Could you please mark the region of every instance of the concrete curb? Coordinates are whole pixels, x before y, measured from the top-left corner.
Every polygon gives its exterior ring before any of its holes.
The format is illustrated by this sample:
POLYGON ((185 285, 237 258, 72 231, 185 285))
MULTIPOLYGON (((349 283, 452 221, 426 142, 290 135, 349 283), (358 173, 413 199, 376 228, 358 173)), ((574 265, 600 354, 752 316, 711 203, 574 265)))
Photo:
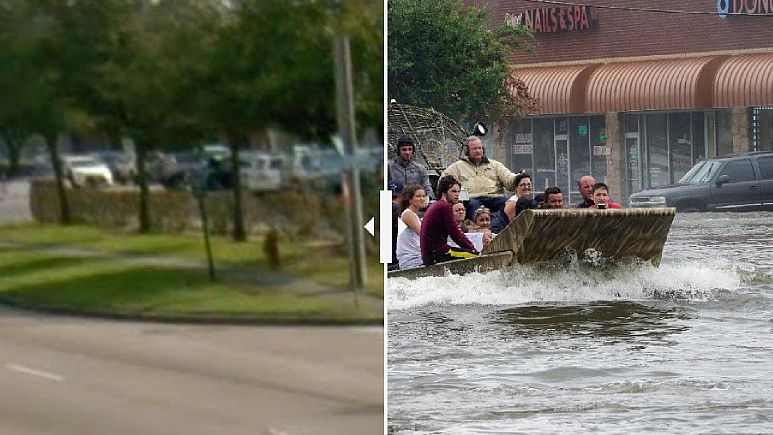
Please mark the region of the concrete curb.
POLYGON ((384 326, 384 318, 356 318, 348 319, 319 317, 243 316, 236 315, 230 316, 211 314, 143 314, 114 313, 94 311, 84 311, 61 307, 40 305, 27 303, 5 296, 0 296, 0 305, 27 311, 61 316, 112 320, 185 324, 229 325, 290 326, 384 326))

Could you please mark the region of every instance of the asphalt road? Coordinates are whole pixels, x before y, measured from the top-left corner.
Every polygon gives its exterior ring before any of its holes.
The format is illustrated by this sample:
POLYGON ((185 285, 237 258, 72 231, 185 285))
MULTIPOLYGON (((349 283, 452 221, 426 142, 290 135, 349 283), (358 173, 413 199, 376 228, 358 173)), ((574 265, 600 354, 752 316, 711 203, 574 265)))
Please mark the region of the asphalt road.
POLYGON ((383 434, 383 329, 378 327, 366 328, 201 326, 109 321, 48 316, 0 308, 0 434, 270 434, 383 434))

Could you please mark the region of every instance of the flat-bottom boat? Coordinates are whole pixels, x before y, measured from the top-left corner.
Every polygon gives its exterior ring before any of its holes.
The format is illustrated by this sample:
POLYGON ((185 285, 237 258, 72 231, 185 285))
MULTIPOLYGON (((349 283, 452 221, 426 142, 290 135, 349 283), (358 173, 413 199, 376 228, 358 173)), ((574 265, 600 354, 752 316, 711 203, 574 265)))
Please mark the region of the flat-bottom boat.
POLYGON ((555 260, 570 251, 581 255, 594 251, 594 257, 615 260, 636 258, 650 262, 657 266, 660 262, 663 248, 675 214, 675 208, 653 208, 649 209, 551 209, 525 210, 489 243, 476 258, 455 260, 433 265, 389 272, 388 277, 400 277, 413 278, 429 276, 444 276, 448 274, 463 274, 475 271, 484 272, 499 269, 517 264, 528 264, 555 260))

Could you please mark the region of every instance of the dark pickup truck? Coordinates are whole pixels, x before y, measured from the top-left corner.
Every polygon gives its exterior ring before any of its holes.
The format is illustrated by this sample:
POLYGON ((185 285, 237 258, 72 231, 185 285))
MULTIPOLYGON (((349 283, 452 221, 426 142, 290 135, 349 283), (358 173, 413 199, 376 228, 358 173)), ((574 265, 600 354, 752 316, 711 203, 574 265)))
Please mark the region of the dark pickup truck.
POLYGON ((733 155, 701 161, 688 171, 676 184, 648 189, 631 195, 629 201, 630 207, 675 207, 679 212, 725 211, 748 211, 773 210, 773 151, 758 151, 739 155, 733 155))

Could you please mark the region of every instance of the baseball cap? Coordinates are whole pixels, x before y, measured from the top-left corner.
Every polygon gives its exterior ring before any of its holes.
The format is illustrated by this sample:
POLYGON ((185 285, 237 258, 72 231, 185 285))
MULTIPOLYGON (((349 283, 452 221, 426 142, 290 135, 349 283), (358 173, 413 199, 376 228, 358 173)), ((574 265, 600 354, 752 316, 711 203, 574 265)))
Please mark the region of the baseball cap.
POLYGON ((398 196, 402 194, 404 189, 404 184, 398 180, 394 180, 388 183, 388 190, 392 190, 392 195, 393 197, 398 196))

